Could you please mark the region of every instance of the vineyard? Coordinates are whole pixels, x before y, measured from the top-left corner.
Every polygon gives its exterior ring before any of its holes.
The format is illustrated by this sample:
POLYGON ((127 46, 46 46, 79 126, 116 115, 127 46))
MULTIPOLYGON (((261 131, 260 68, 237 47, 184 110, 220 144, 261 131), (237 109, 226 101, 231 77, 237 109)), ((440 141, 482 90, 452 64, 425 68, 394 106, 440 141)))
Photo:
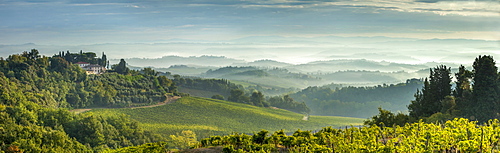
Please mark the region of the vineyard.
POLYGON ((500 122, 497 120, 493 120, 484 125, 480 126, 476 122, 465 119, 458 118, 443 124, 430 124, 421 122, 409 124, 404 126, 386 127, 381 128, 376 126, 354 127, 343 129, 337 129, 330 127, 324 128, 318 132, 304 131, 298 130, 292 135, 287 135, 282 131, 277 131, 270 135, 268 131, 263 130, 253 135, 239 134, 234 134, 226 136, 213 136, 209 138, 202 139, 197 147, 204 148, 215 146, 224 146, 224 152, 321 152, 427 152, 499 152, 498 142, 500 141, 500 122))
POLYGON ((195 132, 201 138, 208 137, 212 135, 220 135, 229 134, 233 132, 246 133, 250 133, 264 129, 271 130, 279 130, 284 129, 285 131, 292 132, 298 129, 309 130, 318 130, 322 127, 328 126, 339 127, 347 125, 361 125, 363 119, 357 118, 326 116, 310 116, 307 121, 303 120, 304 115, 280 109, 266 108, 258 107, 245 104, 224 101, 212 99, 192 97, 184 97, 171 104, 150 108, 128 109, 129 108, 113 109, 96 109, 89 112, 104 116, 113 116, 117 114, 125 114, 138 121, 144 129, 157 133, 167 135, 171 135, 179 133, 183 130, 190 130, 195 132))

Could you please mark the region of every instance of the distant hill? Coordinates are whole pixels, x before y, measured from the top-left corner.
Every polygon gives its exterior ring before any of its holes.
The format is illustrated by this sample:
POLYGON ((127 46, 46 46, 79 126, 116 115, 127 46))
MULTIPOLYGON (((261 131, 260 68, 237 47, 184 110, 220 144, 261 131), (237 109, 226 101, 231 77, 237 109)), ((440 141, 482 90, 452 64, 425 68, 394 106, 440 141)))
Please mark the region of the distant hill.
POLYGON ((423 86, 422 80, 416 79, 406 80, 406 83, 392 84, 387 84, 369 87, 356 87, 328 88, 335 85, 330 85, 327 87, 309 87, 296 93, 289 95, 299 102, 305 102, 307 106, 311 109, 311 114, 318 115, 324 115, 347 116, 367 118, 376 115, 378 112, 377 107, 381 107, 388 110, 395 111, 406 112, 407 110, 406 106, 414 99, 413 95, 417 90, 423 86))
POLYGON ((211 69, 217 69, 217 67, 212 67, 198 66, 180 65, 171 65, 170 67, 166 68, 154 68, 155 70, 163 72, 169 72, 172 74, 177 74, 185 76, 198 76, 201 74, 206 72, 211 69))
POLYGON ((208 137, 212 135, 219 135, 230 134, 231 132, 246 133, 250 133, 264 129, 272 131, 284 129, 287 133, 298 129, 305 130, 317 130, 323 127, 328 126, 337 127, 349 125, 361 125, 363 119, 355 118, 328 116, 310 116, 307 121, 303 120, 303 115, 280 109, 266 108, 259 107, 243 104, 211 99, 192 97, 184 97, 173 103, 156 107, 149 108, 127 109, 94 109, 91 112, 97 115, 108 116, 113 116, 117 114, 125 114, 138 121, 144 129, 166 135, 171 135, 176 134, 184 130, 190 130, 195 131, 198 137, 208 137))
POLYGON ((292 64, 281 62, 275 61, 273 60, 265 59, 263 60, 259 60, 251 62, 245 63, 235 63, 231 65, 236 66, 252 66, 259 67, 272 68, 276 67, 280 68, 294 65, 292 64))
POLYGON ((286 69, 276 68, 269 69, 265 68, 251 67, 224 67, 214 70, 210 70, 205 73, 202 77, 215 78, 221 78, 231 80, 243 81, 258 85, 269 87, 288 88, 304 88, 308 86, 315 85, 320 85, 324 83, 324 81, 317 77, 311 75, 299 73, 294 73, 290 72, 286 69))
POLYGON ((272 69, 253 67, 225 67, 208 71, 200 77, 217 78, 232 80, 242 81, 258 85, 271 87, 290 88, 305 88, 309 86, 320 86, 332 83, 357 86, 370 86, 384 84, 399 83, 411 78, 424 78, 429 74, 428 69, 423 69, 413 72, 407 72, 403 71, 393 72, 368 71, 354 70, 323 73, 322 72, 308 73, 302 73, 290 71, 284 68, 272 68, 272 69))
MULTIPOLYGON (((165 68, 169 67, 173 65, 189 65, 205 67, 209 66, 213 66, 217 67, 226 66, 230 65, 234 63, 241 63, 246 61, 229 58, 222 56, 212 56, 204 55, 202 56, 192 56, 188 57, 174 56, 164 56, 160 58, 131 58, 125 59, 129 65, 144 67, 150 67, 165 68)), ((113 59, 115 60, 110 60, 111 63, 117 63, 118 59, 113 59)))
MULTIPOLYGON (((332 83, 357 86, 370 86, 384 84, 398 83, 410 78, 423 78, 428 76, 429 68, 442 64, 433 62, 418 64, 409 64, 389 62, 382 61, 380 62, 362 59, 343 59, 323 61, 317 61, 304 64, 295 65, 271 60, 260 60, 249 62, 218 56, 180 57, 178 56, 167 56, 160 59, 130 59, 128 60, 139 62, 143 65, 152 65, 151 61, 163 63, 164 67, 153 67, 158 71, 171 72, 171 74, 178 74, 184 76, 191 76, 205 78, 217 78, 247 82, 252 84, 271 87, 288 88, 305 88, 309 86, 319 86, 332 83), (175 65, 169 65, 169 63, 183 63, 175 65), (200 64, 205 63, 203 66, 195 64, 200 64)), ((445 63, 454 68, 458 67, 458 64, 445 63)), ((455 72, 456 68, 451 71, 455 72)), ((131 65, 132 62, 127 61, 131 65)))
POLYGON ((378 71, 387 72, 402 71, 406 71, 410 72, 418 70, 423 69, 429 68, 429 66, 420 64, 419 65, 405 64, 400 63, 380 62, 366 60, 362 59, 358 59, 354 60, 348 59, 350 60, 340 60, 318 61, 312 62, 304 64, 288 66, 289 67, 284 67, 293 71, 304 72, 333 72, 349 70, 355 70, 378 71))

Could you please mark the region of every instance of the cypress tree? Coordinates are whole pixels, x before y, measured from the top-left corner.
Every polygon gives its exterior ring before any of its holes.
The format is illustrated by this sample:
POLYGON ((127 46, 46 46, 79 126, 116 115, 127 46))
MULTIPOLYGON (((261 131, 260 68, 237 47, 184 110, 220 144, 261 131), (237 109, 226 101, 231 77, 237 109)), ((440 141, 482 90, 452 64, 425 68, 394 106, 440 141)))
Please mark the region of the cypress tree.
POLYGON ((429 81, 426 77, 423 88, 414 95, 415 98, 408 107, 411 116, 417 118, 423 117, 427 117, 442 110, 442 106, 441 101, 447 96, 451 96, 451 76, 450 78, 451 69, 443 65, 441 65, 434 68, 430 70, 429 81))
POLYGON ((461 116, 468 117, 469 117, 472 112, 469 111, 469 107, 470 109, 472 105, 471 102, 471 93, 472 95, 471 84, 470 80, 472 77, 472 72, 468 70, 462 65, 461 65, 458 72, 456 73, 455 74, 456 80, 455 84, 456 84, 455 90, 453 92, 453 96, 455 97, 456 101, 456 109, 460 111, 461 114, 464 114, 461 116))
POLYGON ((128 74, 129 70, 127 66, 126 68, 126 63, 124 59, 121 59, 118 65, 117 64, 115 68, 114 66, 114 69, 117 73, 122 74, 128 74))
POLYGON ((98 64, 104 67, 107 67, 107 57, 104 53, 103 51, 102 56, 100 60, 100 64, 99 62, 98 64))
POLYGON ((470 111, 474 113, 474 118, 481 122, 484 122, 490 119, 498 117, 497 115, 499 106, 498 83, 498 69, 495 65, 495 61, 494 61, 492 56, 478 56, 473 64, 473 92, 472 97, 475 103, 470 107, 470 111))
POLYGON ((440 112, 442 108, 441 102, 446 96, 450 96, 451 92, 451 78, 450 76, 451 72, 450 68, 449 68, 444 65, 441 65, 436 67, 433 71, 431 69, 430 84, 430 92, 427 94, 430 94, 429 104, 428 106, 430 110, 428 111, 431 115, 435 113, 440 112))

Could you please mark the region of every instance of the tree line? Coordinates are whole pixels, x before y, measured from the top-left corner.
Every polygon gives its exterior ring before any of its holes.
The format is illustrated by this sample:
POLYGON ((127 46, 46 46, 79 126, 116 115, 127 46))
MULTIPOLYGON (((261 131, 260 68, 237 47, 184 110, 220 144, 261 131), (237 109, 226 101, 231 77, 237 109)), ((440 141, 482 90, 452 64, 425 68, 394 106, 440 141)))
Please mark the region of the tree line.
POLYGON ((241 103, 262 107, 276 107, 288 110, 299 113, 309 113, 310 110, 305 103, 298 102, 289 96, 288 95, 267 97, 260 91, 255 89, 262 89, 257 86, 250 86, 247 88, 245 88, 241 85, 237 85, 225 79, 212 79, 192 78, 182 77, 179 75, 174 75, 173 78, 174 83, 178 86, 187 88, 196 89, 215 92, 220 94, 213 95, 211 98, 215 99, 224 100, 241 103))
MULTIPOLYGON (((107 61, 107 56, 106 56, 103 51, 101 58, 97 58, 96 54, 92 52, 83 52, 81 49, 79 53, 71 53, 70 51, 66 51, 66 53, 62 51, 61 51, 57 54, 56 54, 52 57, 60 57, 71 63, 84 62, 92 64, 97 64, 104 67, 108 67, 109 63, 108 59, 107 61)), ((33 49, 30 53, 34 51, 33 49)))
POLYGON ((452 82, 452 77, 451 68, 444 65, 440 65, 430 69, 429 77, 425 79, 423 87, 414 94, 414 98, 408 106, 409 111, 409 115, 399 114, 395 115, 390 112, 381 110, 379 115, 372 117, 371 121, 365 122, 368 124, 381 124, 381 122, 390 122, 390 120, 396 120, 400 124, 407 122, 414 122, 420 119, 429 122, 443 122, 455 118, 466 118, 483 123, 491 119, 495 119, 499 118, 500 108, 500 77, 496 63, 492 56, 484 55, 476 57, 472 66, 473 70, 467 70, 462 64, 454 75, 456 81, 452 82), (395 119, 394 116, 399 116, 399 119, 395 119), (451 84, 455 84, 454 88, 451 84))

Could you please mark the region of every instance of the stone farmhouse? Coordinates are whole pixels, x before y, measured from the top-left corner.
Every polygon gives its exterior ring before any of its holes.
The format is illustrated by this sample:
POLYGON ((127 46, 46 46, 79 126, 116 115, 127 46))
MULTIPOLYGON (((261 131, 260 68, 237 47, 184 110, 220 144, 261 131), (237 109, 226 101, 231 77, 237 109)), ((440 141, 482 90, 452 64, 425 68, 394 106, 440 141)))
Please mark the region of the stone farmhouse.
POLYGON ((106 68, 102 66, 96 64, 92 64, 85 62, 76 62, 78 63, 74 63, 76 64, 83 69, 86 70, 87 75, 92 74, 101 74, 105 72, 106 70, 106 68))

